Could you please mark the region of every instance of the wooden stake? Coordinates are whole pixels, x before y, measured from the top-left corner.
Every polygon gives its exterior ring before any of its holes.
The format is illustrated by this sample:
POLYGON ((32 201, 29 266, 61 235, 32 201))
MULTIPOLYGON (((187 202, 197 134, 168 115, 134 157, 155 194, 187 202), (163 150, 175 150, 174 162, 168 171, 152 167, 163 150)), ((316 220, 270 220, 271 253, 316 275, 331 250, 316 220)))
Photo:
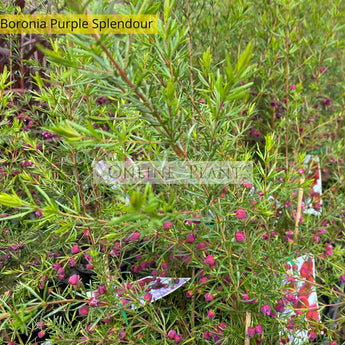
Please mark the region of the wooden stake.
MULTIPOLYGON (((298 200, 296 217, 294 235, 294 239, 296 243, 298 233, 298 229, 301 216, 302 207, 303 193, 303 189, 301 186, 299 189, 298 196, 298 200)), ((304 176, 302 176, 300 180, 300 185, 302 185, 303 184, 305 180, 304 176)))
POLYGON ((250 339, 248 335, 248 328, 250 327, 251 321, 251 313, 247 311, 246 313, 246 317, 245 332, 245 345, 250 345, 250 339))

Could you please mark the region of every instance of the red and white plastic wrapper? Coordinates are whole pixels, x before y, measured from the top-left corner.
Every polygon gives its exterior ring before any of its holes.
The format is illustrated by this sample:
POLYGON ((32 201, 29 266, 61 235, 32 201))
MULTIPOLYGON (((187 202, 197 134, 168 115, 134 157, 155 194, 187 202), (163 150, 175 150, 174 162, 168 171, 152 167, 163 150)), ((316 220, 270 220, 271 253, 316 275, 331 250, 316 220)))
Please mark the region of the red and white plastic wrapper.
POLYGON ((286 282, 283 287, 290 290, 293 295, 298 298, 283 312, 282 316, 285 316, 291 326, 288 329, 286 333, 289 338, 289 342, 286 342, 286 344, 300 345, 308 343, 309 335, 313 328, 313 324, 320 321, 319 309, 315 287, 313 283, 315 279, 315 263, 313 255, 310 254, 299 257, 293 261, 297 268, 294 272, 291 268, 288 272, 289 277, 293 277, 295 281, 286 282), (305 318, 308 325, 308 329, 293 329, 293 322, 295 317, 302 314, 305 314, 305 318))
MULTIPOLYGON (((162 298, 166 296, 175 291, 182 286, 192 278, 182 278, 162 277, 158 277, 148 276, 137 281, 126 283, 124 283, 124 289, 119 289, 117 292, 119 298, 126 298, 123 292, 125 291, 129 291, 136 295, 139 291, 138 302, 142 305, 149 302, 153 302, 162 298), (149 301, 144 297, 149 295, 151 300, 149 301)), ((89 298, 97 296, 97 291, 88 291, 86 294, 89 298)), ((134 304, 131 304, 131 309, 135 309, 138 307, 134 304)))
POLYGON ((322 193, 322 184, 320 164, 319 157, 314 155, 306 155, 304 163, 305 167, 309 168, 307 172, 307 178, 314 180, 310 191, 306 192, 305 199, 304 214, 320 215, 322 211, 322 201, 321 197, 322 193))

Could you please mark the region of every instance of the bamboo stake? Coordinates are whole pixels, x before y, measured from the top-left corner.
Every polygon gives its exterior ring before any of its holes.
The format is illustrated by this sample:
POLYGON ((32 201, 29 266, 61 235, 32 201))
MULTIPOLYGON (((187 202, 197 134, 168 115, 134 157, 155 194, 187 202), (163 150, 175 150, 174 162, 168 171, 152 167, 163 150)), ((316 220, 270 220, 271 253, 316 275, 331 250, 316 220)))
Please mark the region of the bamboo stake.
POLYGON ((295 223, 294 238, 295 244, 296 242, 298 233, 298 229, 301 216, 302 207, 303 193, 303 187, 301 187, 305 180, 304 176, 302 176, 300 180, 300 186, 298 194, 298 200, 296 218, 295 223))
POLYGON ((250 339, 248 335, 248 328, 250 327, 251 321, 251 314, 248 310, 246 313, 246 317, 245 332, 245 345, 250 345, 250 339))

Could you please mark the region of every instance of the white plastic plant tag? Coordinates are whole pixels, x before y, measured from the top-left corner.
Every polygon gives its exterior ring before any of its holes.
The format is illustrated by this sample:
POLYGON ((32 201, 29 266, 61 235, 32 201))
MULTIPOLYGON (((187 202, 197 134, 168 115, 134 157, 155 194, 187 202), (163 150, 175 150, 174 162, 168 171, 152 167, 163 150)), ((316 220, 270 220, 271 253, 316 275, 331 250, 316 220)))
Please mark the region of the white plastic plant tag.
POLYGON ((313 179, 313 184, 310 191, 306 192, 305 203, 305 207, 304 214, 320 215, 322 210, 322 201, 321 197, 322 193, 322 186, 321 171, 320 166, 319 157, 312 155, 306 155, 304 163, 305 167, 310 169, 307 172, 308 179, 313 179))
MULTIPOLYGON (((157 277, 149 276, 139 280, 138 282, 143 289, 145 289, 146 293, 150 293, 152 296, 152 301, 158 300, 164 297, 173 292, 182 286, 192 278, 181 278, 161 277, 157 277)), ((144 295, 139 298, 142 304, 146 303, 145 302, 144 295)))
MULTIPOLYGON (((126 286, 126 290, 133 292, 134 295, 139 289, 140 293, 138 300, 141 305, 147 302, 152 302, 160 299, 164 297, 173 292, 182 286, 192 278, 182 278, 162 277, 158 277, 148 276, 139 280, 123 284, 126 286)), ((92 292, 88 290, 86 294, 88 298, 97 296, 97 290, 92 292)), ((117 291, 120 298, 124 289, 117 291)), ((136 309, 136 305, 131 304, 131 309, 136 309)))

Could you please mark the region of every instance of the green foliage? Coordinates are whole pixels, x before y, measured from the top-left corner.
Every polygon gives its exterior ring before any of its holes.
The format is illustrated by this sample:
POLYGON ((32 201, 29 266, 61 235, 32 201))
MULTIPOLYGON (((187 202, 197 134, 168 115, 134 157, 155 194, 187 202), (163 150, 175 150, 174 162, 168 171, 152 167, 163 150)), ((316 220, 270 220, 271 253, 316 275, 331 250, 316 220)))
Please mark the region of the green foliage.
MULTIPOLYGON (((273 309, 286 294, 282 283, 289 260, 311 252, 316 259, 316 288, 321 309, 344 296, 338 286, 344 272, 344 221, 345 217, 344 156, 344 5, 341 1, 323 2, 280 0, 265 1, 139 0, 119 4, 112 1, 68 1, 65 11, 80 13, 159 13, 158 35, 80 35, 52 36, 38 47, 49 61, 43 73, 32 73, 31 89, 22 97, 10 91, 15 76, 5 67, 0 77, 1 181, 0 256, 10 252, 10 259, 0 261, 0 336, 7 342, 26 343, 20 339, 38 332, 37 322, 44 321, 44 330, 53 344, 121 344, 173 344, 167 333, 172 329, 182 336, 181 344, 244 344, 246 337, 246 315, 251 314, 251 328, 261 323, 265 334, 257 334, 249 343, 278 344, 287 334, 287 318, 278 312, 276 317, 262 315, 261 306, 268 305, 273 309), (253 183, 226 186, 194 184, 181 185, 157 184, 116 184, 96 179, 95 163, 102 161, 135 160, 183 161, 186 165, 194 161, 253 161, 253 183), (192 277, 186 286, 158 301, 133 309, 126 308, 125 301, 138 305, 139 293, 124 292, 122 301, 115 289, 124 289, 123 285, 154 273, 171 277, 192 277), (320 159, 323 183, 322 212, 318 217, 304 213, 296 234, 296 219, 299 187, 306 194, 314 182, 302 168, 306 154, 315 152, 320 159), (80 308, 90 302, 86 292, 100 287, 107 286, 97 307, 89 306, 88 315, 80 315, 80 308), (93 272, 90 282, 83 278, 80 285, 68 283, 68 278, 77 273, 93 272), (211 254, 217 265, 209 265, 205 260, 211 254), (238 232, 244 233, 245 241, 235 240, 238 232), (236 215, 239 210, 247 212, 244 219, 236 215), (196 236, 195 242, 186 238, 192 233, 196 236), (214 318, 207 316, 210 309, 216 313, 214 318), (211 293, 214 299, 206 300, 205 295, 211 293)), ((327 315, 323 321, 312 324, 320 344, 328 344, 340 335, 327 315)), ((307 328, 304 310, 295 323, 307 328)), ((344 318, 344 304, 341 300, 337 320, 344 318)))

